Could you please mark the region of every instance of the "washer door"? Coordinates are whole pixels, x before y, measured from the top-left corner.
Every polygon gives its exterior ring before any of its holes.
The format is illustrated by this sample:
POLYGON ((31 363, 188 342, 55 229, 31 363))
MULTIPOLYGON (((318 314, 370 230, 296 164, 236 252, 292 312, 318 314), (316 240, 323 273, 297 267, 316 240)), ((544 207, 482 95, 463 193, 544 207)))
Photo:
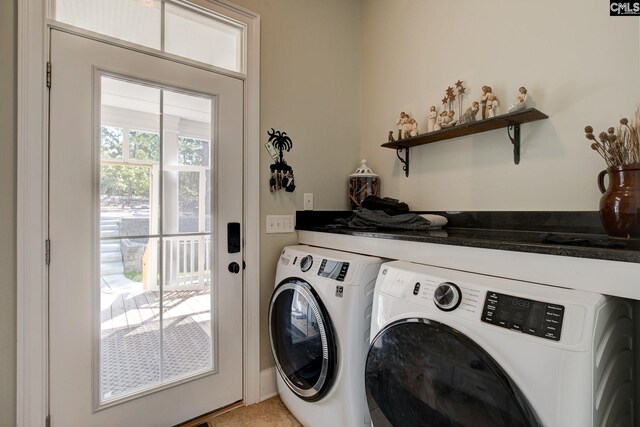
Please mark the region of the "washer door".
POLYGON ((289 388, 302 399, 309 401, 319 400, 328 392, 334 380, 335 367, 337 363, 335 338, 330 318, 318 295, 308 283, 298 278, 288 278, 281 282, 274 291, 269 308, 269 333, 272 350, 279 373, 289 388))
POLYGON ((537 427, 541 426, 525 397, 500 366, 476 343, 461 333, 452 328, 440 323, 423 319, 407 319, 387 325, 373 340, 367 357, 365 379, 367 400, 373 424, 377 427, 394 426, 409 426, 537 427))

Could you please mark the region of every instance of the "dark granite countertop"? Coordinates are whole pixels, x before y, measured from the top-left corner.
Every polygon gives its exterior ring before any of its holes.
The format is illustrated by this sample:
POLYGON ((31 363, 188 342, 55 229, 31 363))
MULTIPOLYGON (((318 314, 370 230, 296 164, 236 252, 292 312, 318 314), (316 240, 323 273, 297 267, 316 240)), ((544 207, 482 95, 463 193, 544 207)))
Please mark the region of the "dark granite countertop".
POLYGON ((298 211, 296 218, 296 229, 301 230, 376 238, 491 249, 624 262, 640 263, 640 239, 612 239, 605 234, 601 225, 598 212, 429 212, 447 217, 449 224, 441 230, 434 230, 429 232, 382 229, 360 229, 338 228, 329 226, 335 219, 349 217, 351 211, 298 211))

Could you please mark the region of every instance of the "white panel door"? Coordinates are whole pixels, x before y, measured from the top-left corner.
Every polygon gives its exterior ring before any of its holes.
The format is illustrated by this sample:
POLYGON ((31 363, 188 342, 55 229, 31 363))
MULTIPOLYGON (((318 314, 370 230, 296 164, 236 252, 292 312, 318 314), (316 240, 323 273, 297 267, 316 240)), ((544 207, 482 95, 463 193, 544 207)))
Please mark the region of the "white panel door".
POLYGON ((49 271, 50 381, 51 426, 170 426, 242 399, 242 269, 227 268, 232 262, 242 267, 242 250, 228 252, 228 223, 242 222, 243 160, 243 81, 53 29, 51 35, 52 85, 50 95, 50 170, 49 213, 51 256, 49 271))

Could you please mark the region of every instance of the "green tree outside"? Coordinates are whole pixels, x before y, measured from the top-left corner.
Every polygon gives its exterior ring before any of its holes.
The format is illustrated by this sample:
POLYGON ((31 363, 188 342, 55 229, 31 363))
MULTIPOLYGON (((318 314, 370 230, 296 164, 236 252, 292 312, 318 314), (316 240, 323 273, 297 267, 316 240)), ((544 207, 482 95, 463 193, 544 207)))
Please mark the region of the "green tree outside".
MULTIPOLYGON (((101 168, 100 185, 101 196, 112 197, 117 204, 125 199, 148 203, 150 186, 150 168, 146 166, 102 164, 101 168)), ((160 134, 149 132, 129 130, 129 160, 134 161, 155 162, 160 162, 160 134)), ((180 137, 178 147, 178 160, 181 165, 208 166, 210 153, 209 141, 192 138, 180 137)), ((123 129, 106 126, 101 126, 101 157, 108 159, 123 159, 123 129)), ((199 185, 199 177, 197 172, 184 171, 180 173, 179 182, 180 203, 197 207, 199 185)))

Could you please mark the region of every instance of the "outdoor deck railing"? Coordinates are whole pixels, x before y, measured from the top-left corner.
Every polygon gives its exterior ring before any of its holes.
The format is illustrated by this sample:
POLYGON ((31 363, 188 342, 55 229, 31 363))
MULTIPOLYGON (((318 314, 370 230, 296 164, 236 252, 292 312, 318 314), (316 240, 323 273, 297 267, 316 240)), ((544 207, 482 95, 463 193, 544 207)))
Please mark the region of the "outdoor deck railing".
POLYGON ((196 290, 205 288, 210 285, 211 275, 211 240, 210 236, 174 236, 163 238, 163 253, 164 261, 163 263, 164 291, 185 290, 196 290))

